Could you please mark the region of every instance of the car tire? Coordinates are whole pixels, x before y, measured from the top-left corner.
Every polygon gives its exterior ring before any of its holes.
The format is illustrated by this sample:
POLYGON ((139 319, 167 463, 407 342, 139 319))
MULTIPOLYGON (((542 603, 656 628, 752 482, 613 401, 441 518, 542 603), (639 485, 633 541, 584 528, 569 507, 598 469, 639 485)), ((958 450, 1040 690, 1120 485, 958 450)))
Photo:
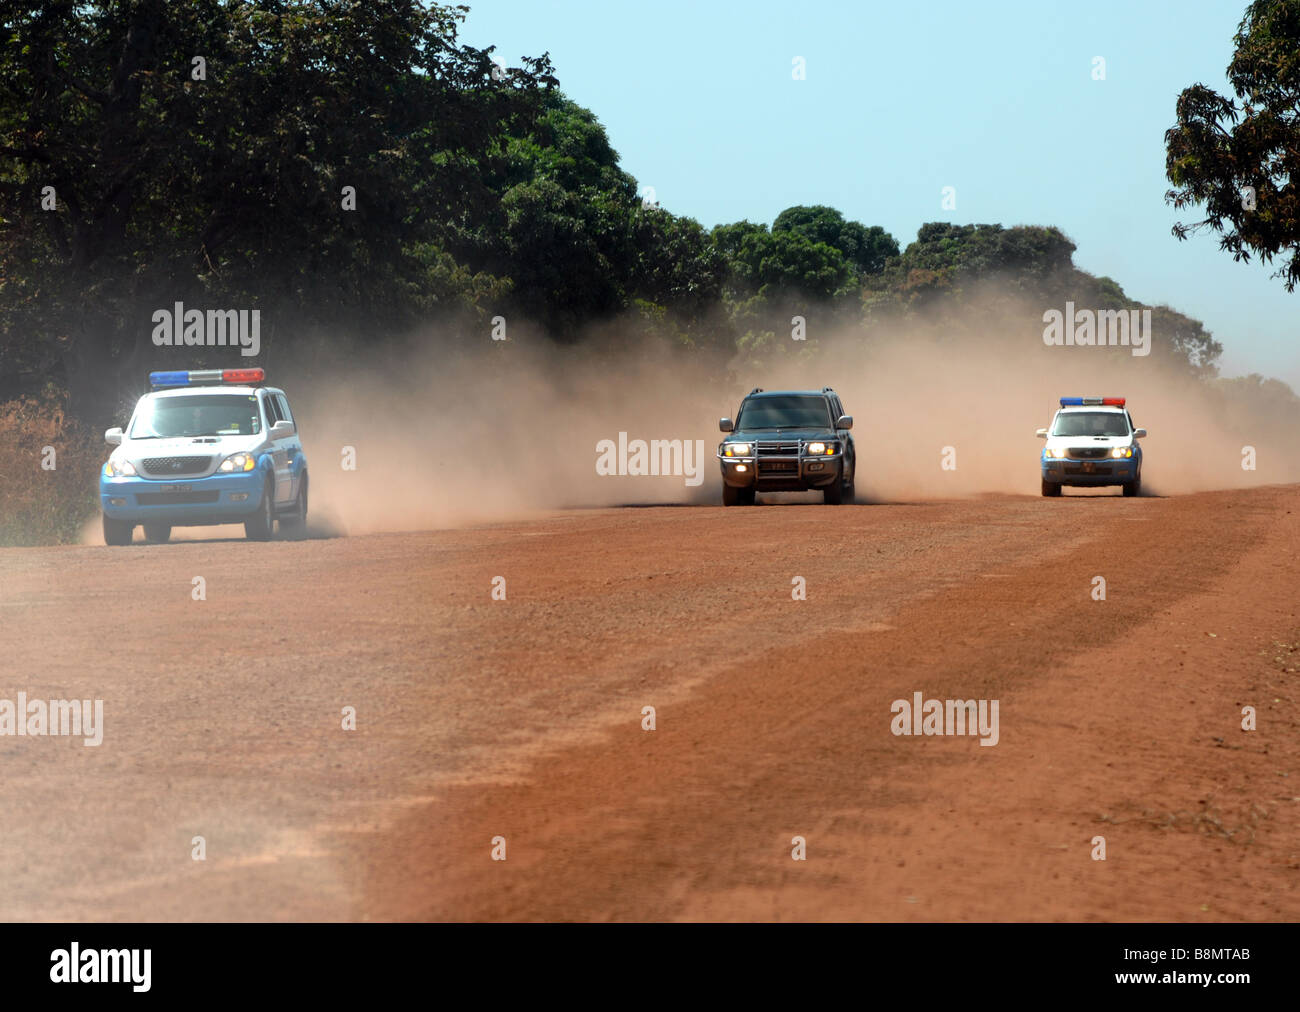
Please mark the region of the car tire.
POLYGON ((743 504, 742 494, 745 490, 724 483, 723 490, 723 505, 727 507, 739 505, 743 504))
POLYGON ((844 489, 843 498, 843 504, 854 504, 855 500, 855 482, 852 478, 844 489))
POLYGON ((155 524, 144 524, 144 531, 146 540, 151 543, 160 544, 168 542, 172 530, 171 525, 155 524))
POLYGON ((305 472, 300 481, 299 493, 295 501, 294 509, 291 513, 283 515, 279 518, 282 529, 286 527, 300 528, 305 525, 308 507, 308 493, 309 483, 305 472))
POLYGON ((1140 495, 1141 489, 1141 482, 1140 475, 1132 481, 1122 484, 1122 493, 1124 497, 1135 497, 1140 495))
POLYGON ((1041 495, 1047 497, 1060 497, 1062 490, 1062 485, 1048 481, 1044 479, 1041 482, 1041 495))
POLYGON ((104 515, 102 519, 103 523, 103 533, 106 545, 113 546, 123 546, 131 544, 134 529, 134 525, 125 521, 114 519, 104 515))
POLYGON ((271 539, 274 528, 274 487, 268 480, 257 514, 244 523, 247 540, 260 541, 267 541, 271 539))
POLYGON ((844 486, 841 480, 837 477, 835 481, 823 490, 824 503, 827 505, 841 505, 844 501, 844 486))

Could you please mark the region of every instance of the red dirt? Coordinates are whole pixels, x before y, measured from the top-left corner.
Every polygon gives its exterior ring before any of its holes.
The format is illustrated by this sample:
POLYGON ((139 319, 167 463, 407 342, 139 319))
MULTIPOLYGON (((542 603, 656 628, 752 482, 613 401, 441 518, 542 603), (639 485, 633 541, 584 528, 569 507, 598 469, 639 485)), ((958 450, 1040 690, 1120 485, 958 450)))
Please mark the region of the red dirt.
POLYGON ((469 530, 257 545, 225 541, 134 547, 13 550, 0 553, 0 631, 6 644, 0 693, 105 699, 105 744, 96 750, 64 739, 0 738, 6 776, 0 785, 1 916, 10 919, 176 919, 1293 920, 1300 916, 1300 511, 1294 485, 1162 499, 1085 495, 843 507, 667 508, 586 511, 469 530), (891 702, 924 696, 1000 701, 1000 739, 893 736, 891 702), (206 576, 208 601, 191 601, 192 576, 206 576), (358 730, 340 730, 340 709, 357 707, 358 730), (207 861, 190 860, 192 836, 206 836, 207 861), (1244 705, 1258 708, 1258 730, 1241 730, 1244 705), (641 730, 642 707, 657 707, 657 730, 641 730), (793 836, 807 838, 807 861, 791 860, 793 836), (792 577, 807 579, 807 601, 791 600, 792 577), (490 859, 496 835, 507 838, 507 861, 490 859), (1107 579, 1107 601, 1091 600, 1095 575, 1107 579), (496 575, 506 577, 507 601, 489 596, 496 575), (1106 837, 1106 861, 1092 860, 1093 837, 1106 837))

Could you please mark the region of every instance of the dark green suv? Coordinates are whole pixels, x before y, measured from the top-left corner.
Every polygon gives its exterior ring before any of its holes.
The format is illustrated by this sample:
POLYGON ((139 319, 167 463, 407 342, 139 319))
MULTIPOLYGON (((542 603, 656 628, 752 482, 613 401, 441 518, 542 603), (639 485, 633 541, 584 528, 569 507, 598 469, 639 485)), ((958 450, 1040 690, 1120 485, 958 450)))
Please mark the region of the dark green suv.
POLYGON ((829 386, 819 391, 765 391, 758 387, 743 399, 736 419, 722 418, 718 426, 727 435, 717 452, 722 474, 724 506, 753 505, 757 492, 822 490, 826 504, 852 503, 854 497, 855 449, 851 432, 853 419, 845 413, 839 397, 829 386))

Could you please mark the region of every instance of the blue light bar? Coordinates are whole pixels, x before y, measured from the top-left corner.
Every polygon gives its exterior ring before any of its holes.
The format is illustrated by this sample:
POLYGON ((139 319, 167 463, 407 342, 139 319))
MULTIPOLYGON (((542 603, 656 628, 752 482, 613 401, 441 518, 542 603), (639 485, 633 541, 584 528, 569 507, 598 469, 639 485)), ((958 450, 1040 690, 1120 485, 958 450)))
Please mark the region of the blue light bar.
POLYGON ((188 371, 174 371, 170 372, 153 372, 149 374, 149 383, 153 387, 187 386, 190 381, 188 371))

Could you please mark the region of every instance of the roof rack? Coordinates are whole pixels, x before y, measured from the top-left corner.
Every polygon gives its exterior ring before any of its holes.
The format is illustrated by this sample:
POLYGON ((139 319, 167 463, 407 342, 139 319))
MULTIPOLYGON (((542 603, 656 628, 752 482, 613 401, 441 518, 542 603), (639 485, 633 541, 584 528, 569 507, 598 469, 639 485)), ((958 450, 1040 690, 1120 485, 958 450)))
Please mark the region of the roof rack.
POLYGON ((759 387, 755 387, 751 392, 751 395, 763 392, 763 388, 759 387))

